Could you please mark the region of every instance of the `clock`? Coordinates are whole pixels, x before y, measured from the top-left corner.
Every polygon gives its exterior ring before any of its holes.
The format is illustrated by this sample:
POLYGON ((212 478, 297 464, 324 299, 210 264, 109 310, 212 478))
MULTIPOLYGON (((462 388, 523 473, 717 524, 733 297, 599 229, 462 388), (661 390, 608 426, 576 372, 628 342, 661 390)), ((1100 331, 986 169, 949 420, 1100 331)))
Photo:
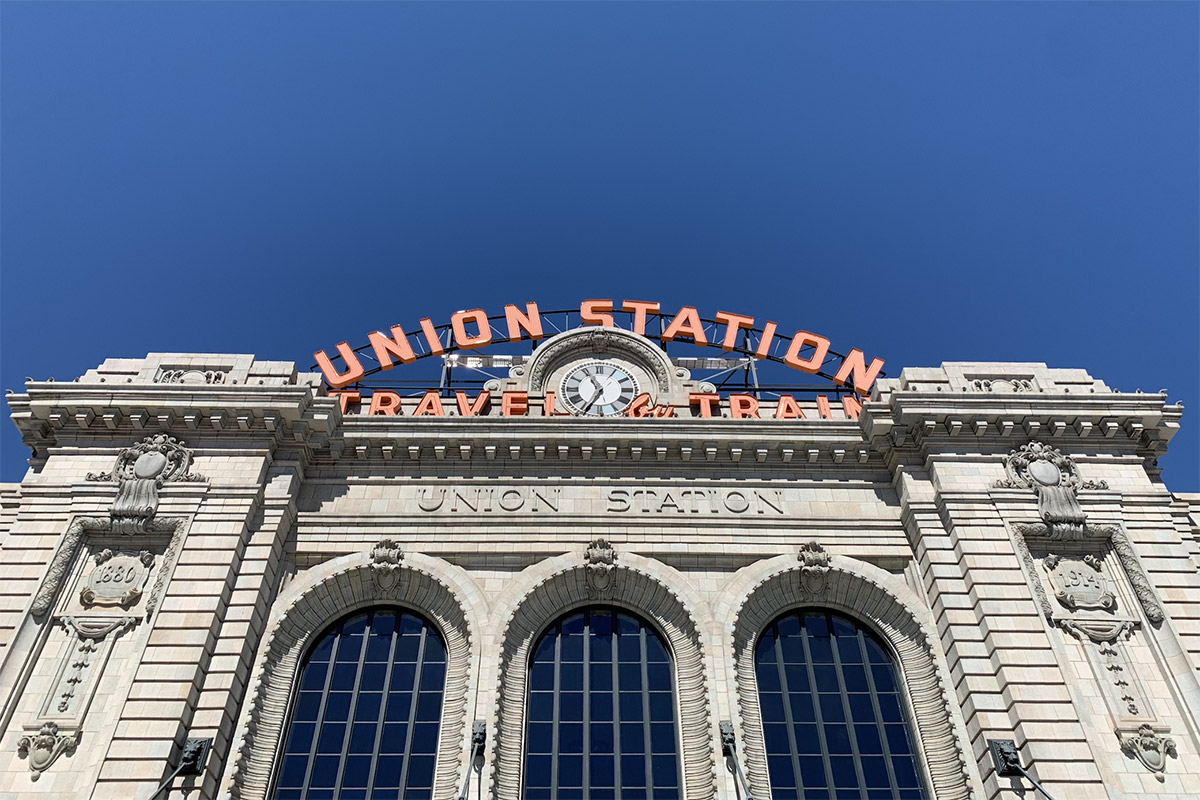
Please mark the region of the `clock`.
POLYGON ((629 371, 614 363, 602 361, 585 363, 570 370, 563 379, 560 394, 566 406, 577 416, 613 416, 621 414, 632 402, 638 393, 638 383, 629 371))

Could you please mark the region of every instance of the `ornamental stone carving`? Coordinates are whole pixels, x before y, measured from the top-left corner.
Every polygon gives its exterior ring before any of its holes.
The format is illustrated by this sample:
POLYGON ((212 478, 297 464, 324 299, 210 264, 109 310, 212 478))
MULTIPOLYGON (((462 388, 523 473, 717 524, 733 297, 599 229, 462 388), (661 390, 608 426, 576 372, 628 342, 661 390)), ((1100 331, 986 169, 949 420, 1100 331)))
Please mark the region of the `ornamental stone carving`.
POLYGON ((826 586, 826 577, 830 567, 830 556, 817 541, 812 541, 799 547, 798 558, 802 565, 799 572, 799 580, 801 592, 805 595, 815 596, 824 593, 826 586))
POLYGON ((1137 758, 1145 766, 1154 773, 1157 780, 1163 782, 1168 755, 1175 756, 1177 751, 1174 740, 1155 731, 1150 724, 1142 724, 1135 733, 1121 735, 1120 744, 1122 751, 1137 758))
POLYGON ((127 609, 140 600, 155 560, 154 554, 145 549, 137 553, 119 552, 106 548, 94 555, 95 566, 88 576, 85 585, 80 592, 80 601, 83 606, 104 605, 119 605, 127 609))
POLYGON ((1081 557, 1050 554, 1042 562, 1058 601, 1068 609, 1092 608, 1110 610, 1115 606, 1115 598, 1102 571, 1100 562, 1094 555, 1088 554, 1081 557))
POLYGON ((157 511, 159 500, 158 491, 167 481, 199 482, 205 479, 202 475, 190 473, 193 455, 180 441, 166 434, 157 434, 146 437, 139 443, 120 452, 113 471, 108 473, 89 473, 86 479, 94 481, 116 480, 119 486, 117 496, 110 510, 114 532, 129 533, 147 530, 157 511))
POLYGON ((1127 535, 1120 525, 1097 525, 1066 528, 1045 524, 1015 524, 1011 526, 1015 549, 1032 583, 1035 596, 1046 620, 1054 620, 1054 609, 1039 578, 1034 558, 1026 540, 1031 537, 1039 543, 1053 545, 1064 542, 1109 542, 1148 620, 1152 623, 1161 623, 1165 618, 1165 612, 1155 593, 1151 582, 1139 562, 1127 535))
POLYGON ((18 742, 18 754, 28 759, 28 765, 32 773, 31 779, 35 781, 64 753, 70 754, 75 751, 77 742, 74 735, 62 733, 55 722, 46 722, 34 733, 22 737, 18 742))
POLYGON ((1016 378, 1005 378, 1001 379, 973 379, 968 386, 969 391, 985 393, 1028 393, 1036 391, 1033 383, 1030 379, 1016 378))
POLYGON ((196 384, 221 385, 227 382, 228 372, 221 370, 169 369, 161 371, 155 378, 153 382, 163 384, 196 384))
MULTIPOLYGON (((655 380, 658 390, 665 392, 670 390, 672 376, 677 372, 663 351, 650 345, 643 337, 618 329, 601 327, 580 329, 556 336, 554 341, 539 347, 525 366, 515 367, 510 371, 510 377, 519 377, 523 372, 528 375, 530 392, 540 392, 544 390, 544 381, 555 369, 573 358, 583 354, 624 356, 633 360, 648 371, 655 380)), ((686 372, 680 378, 686 379, 691 374, 686 372)))
POLYGON ((63 627, 75 637, 62 657, 53 690, 42 706, 41 717, 61 717, 58 722, 68 721, 81 722, 99 683, 99 679, 117 637, 137 624, 137 617, 62 617, 63 627))
POLYGON ((1146 697, 1145 689, 1135 670, 1128 669, 1129 659, 1121 643, 1131 637, 1135 626, 1132 621, 1091 620, 1069 619, 1059 623, 1063 629, 1081 641, 1089 641, 1094 647, 1094 652, 1088 651, 1088 659, 1098 661, 1097 678, 1107 677, 1107 686, 1102 687, 1111 711, 1121 723, 1144 718, 1152 713, 1147 704, 1140 699, 1146 697))
POLYGON ((1036 441, 1031 441, 1022 447, 1011 451, 1005 462, 1007 479, 996 482, 996 488, 1031 488, 1038 497, 1039 515, 1048 526, 1078 529, 1085 524, 1086 518, 1076 496, 1079 489, 1105 489, 1108 485, 1103 482, 1083 481, 1073 460, 1052 447, 1036 441))
POLYGON ((369 565, 371 573, 380 587, 386 591, 395 588, 399 580, 404 553, 400 545, 394 539, 386 538, 376 544, 371 551, 369 565))
POLYGON ((584 555, 585 569, 589 595, 593 597, 603 596, 614 588, 615 582, 616 551, 605 538, 598 538, 591 541, 584 555))

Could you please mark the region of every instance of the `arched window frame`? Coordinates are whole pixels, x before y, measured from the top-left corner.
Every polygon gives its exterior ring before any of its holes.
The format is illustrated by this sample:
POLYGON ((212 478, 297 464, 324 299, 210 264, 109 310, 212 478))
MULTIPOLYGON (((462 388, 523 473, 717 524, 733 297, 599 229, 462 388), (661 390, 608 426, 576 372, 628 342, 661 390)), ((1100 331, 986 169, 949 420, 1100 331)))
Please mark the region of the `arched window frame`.
POLYGON ((707 629, 708 618, 697 620, 697 610, 704 606, 683 574, 653 559, 620 552, 603 585, 589 578, 583 550, 536 563, 516 576, 496 603, 493 618, 506 620, 498 640, 500 681, 495 728, 488 733, 491 769, 489 795, 497 800, 519 800, 523 785, 525 708, 530 650, 539 633, 567 611, 594 605, 612 606, 637 614, 656 628, 669 649, 675 669, 676 704, 681 742, 682 797, 686 800, 708 800, 715 795, 717 723, 709 711, 706 662, 699 631, 707 629))
MULTIPOLYGON (((682 732, 680 722, 680 707, 675 655, 671 643, 655 625, 636 610, 623 605, 610 602, 590 602, 579 604, 565 611, 546 625, 534 639, 534 646, 530 648, 526 665, 527 674, 531 673, 538 643, 557 625, 581 613, 611 612, 614 616, 623 614, 636 620, 646 631, 652 635, 666 651, 671 671, 671 693, 675 749, 676 777, 682 797, 683 785, 682 732)), ((530 709, 527 701, 524 716, 526 727, 523 735, 527 736, 530 722, 530 709)), ((524 741, 524 761, 528 764, 529 754, 529 741, 524 741)), ((521 793, 527 795, 526 777, 523 769, 521 793)), ((527 680, 527 698, 532 694, 532 682, 527 680)), ((646 748, 650 747, 650 735, 648 729, 645 736, 646 748)), ((650 749, 646 749, 643 754, 647 758, 649 770, 650 749)), ((615 746, 617 757, 634 754, 621 754, 619 746, 615 746)), ((648 717, 641 720, 645 726, 652 723, 648 717)), ((614 665, 619 663, 615 652, 613 658, 614 665)), ((614 687, 614 705, 618 690, 614 687)), ((646 665, 644 652, 641 664, 646 665)), ((586 759, 588 754, 585 750, 583 755, 586 759)), ((619 791, 620 781, 617 785, 619 791)))
MULTIPOLYGON (((428 629, 427 636, 432 634, 440 640, 441 647, 445 650, 445 637, 438 626, 417 609, 389 601, 364 604, 349 610, 307 639, 298 663, 284 717, 285 723, 277 744, 268 796, 274 797, 277 791, 286 746, 298 699, 305 666, 309 663, 313 651, 326 637, 334 634, 334 629, 362 614, 370 615, 379 612, 395 612, 397 616, 410 615, 420 620, 428 629)), ((440 740, 441 728, 446 716, 446 676, 444 672, 441 689, 442 701, 438 719, 440 740)), ((433 775, 435 782, 438 772, 435 760, 433 775)), ((323 692, 322 702, 330 691, 327 687, 323 692)), ((415 696, 412 701, 415 713, 417 701, 415 696)), ((401 798, 404 794, 404 784, 402 783, 401 798)), ((347 754, 344 750, 341 755, 344 760, 347 754)), ((349 711, 353 720, 354 708, 349 711)), ((406 760, 411 753, 404 752, 406 760)), ((314 767, 310 762, 309 771, 314 767)), ((335 655, 331 653, 331 663, 335 655)), ((385 687, 385 704, 387 691, 385 687)))
MULTIPOLYGON (((813 612, 840 616, 862 629, 863 634, 872 638, 890 660, 890 667, 895 673, 895 680, 910 749, 917 766, 917 776, 923 796, 932 797, 927 771, 923 768, 915 720, 916 716, 901 669, 900 661, 890 642, 876 630, 876 626, 857 615, 817 603, 806 603, 802 602, 782 610, 764 625, 752 642, 752 656, 754 660, 754 690, 761 703, 761 694, 758 682, 758 670, 757 651, 763 635, 782 620, 795 616, 802 618, 807 614, 813 612)), ((760 722, 759 733, 763 740, 763 751, 766 752, 764 723, 760 722)), ((829 755, 824 753, 823 758, 828 762, 829 755)), ((830 784, 829 791, 834 792, 834 787, 830 784)), ((875 692, 872 688, 871 695, 875 698, 875 692)), ((767 779, 770 784, 769 768, 767 779)))
POLYGON ((771 798, 754 655, 761 632, 783 613, 809 607, 828 609, 853 618, 873 630, 894 656, 912 728, 917 765, 933 800, 966 800, 974 794, 982 796, 983 788, 975 763, 965 758, 967 740, 959 711, 948 696, 949 674, 943 659, 936 654, 940 646, 927 611, 903 581, 871 564, 836 555, 816 573, 794 555, 783 555, 740 569, 714 607, 717 620, 731 630, 740 748, 752 794, 756 797, 771 798), (946 742, 947 747, 929 748, 928 742, 946 742))
POLYGON ((470 745, 467 716, 473 683, 469 678, 478 670, 476 640, 486 615, 482 592, 462 569, 423 554, 391 551, 390 559, 377 556, 382 543, 372 552, 343 556, 310 569, 280 593, 272 609, 231 749, 237 755, 218 792, 237 800, 266 800, 282 745, 283 730, 297 678, 300 658, 311 642, 333 622, 354 611, 378 605, 397 606, 415 611, 438 629, 447 650, 447 667, 433 789, 434 800, 454 800, 458 795, 470 745))

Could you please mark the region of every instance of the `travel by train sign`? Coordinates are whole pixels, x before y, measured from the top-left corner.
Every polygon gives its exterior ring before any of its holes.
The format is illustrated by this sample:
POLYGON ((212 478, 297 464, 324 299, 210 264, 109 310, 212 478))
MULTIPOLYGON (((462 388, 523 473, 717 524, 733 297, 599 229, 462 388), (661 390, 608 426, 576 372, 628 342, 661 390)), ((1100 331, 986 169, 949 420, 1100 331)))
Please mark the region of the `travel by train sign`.
MULTIPOLYGON (((344 341, 337 344, 332 355, 324 349, 314 353, 315 365, 332 391, 340 395, 344 411, 371 398, 369 414, 441 415, 448 408, 451 414, 475 415, 491 401, 480 391, 473 397, 443 380, 452 367, 464 362, 457 354, 504 343, 531 342, 580 327, 619 328, 660 344, 683 343, 718 349, 733 363, 751 365, 767 361, 829 380, 831 393, 840 396, 847 416, 856 417, 861 397, 868 395, 885 362, 879 358, 868 359, 857 346, 844 354, 834 350, 830 338, 804 330, 783 334, 776 322, 720 309, 707 319, 692 305, 664 311, 657 301, 590 299, 582 301, 577 309, 542 311, 536 302, 506 305, 502 314, 489 314, 483 309, 459 310, 439 325, 427 316, 412 326, 393 325, 388 331, 370 331, 358 347, 344 341), (364 379, 428 358, 438 358, 444 366, 440 388, 408 393, 419 397, 408 411, 401 412, 401 393, 374 388, 373 395, 366 395, 364 379)), ((754 398, 745 393, 698 393, 690 398, 695 416, 713 416, 715 402, 727 410, 720 416, 759 417, 759 387, 755 386, 754 398)), ((595 375, 581 374, 582 396, 620 391, 619 380, 601 369, 595 375)), ((654 407, 645 395, 621 401, 627 416, 673 416, 671 409, 654 407)), ((805 416, 790 396, 774 393, 774 418, 801 418, 805 416)), ((504 416, 524 415, 531 399, 506 396, 524 393, 506 392, 498 401, 504 416)), ((815 399, 821 417, 828 417, 829 397, 819 394, 815 399)), ((541 405, 544 414, 555 414, 553 397, 546 396, 541 405)))

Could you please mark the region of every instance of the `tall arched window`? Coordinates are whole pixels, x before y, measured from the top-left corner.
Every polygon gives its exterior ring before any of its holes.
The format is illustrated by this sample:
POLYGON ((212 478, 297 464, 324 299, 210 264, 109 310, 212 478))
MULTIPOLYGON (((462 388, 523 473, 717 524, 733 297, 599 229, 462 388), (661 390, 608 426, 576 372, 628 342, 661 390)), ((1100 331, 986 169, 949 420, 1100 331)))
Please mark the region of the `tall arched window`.
POLYGON ((528 800, 673 800, 682 797, 672 661, 661 638, 647 623, 632 614, 608 608, 594 608, 566 615, 550 626, 537 642, 530 666, 526 745, 525 789, 522 796, 528 800))
POLYGON ((302 663, 273 795, 276 800, 421 800, 431 799, 446 668, 444 643, 435 628, 415 613, 389 608, 376 608, 347 615, 323 632, 302 663))
POLYGON ((755 661, 771 789, 774 800, 917 800, 924 797, 893 659, 875 635, 847 617, 824 610, 808 609, 786 613, 769 625, 758 642, 755 661))

